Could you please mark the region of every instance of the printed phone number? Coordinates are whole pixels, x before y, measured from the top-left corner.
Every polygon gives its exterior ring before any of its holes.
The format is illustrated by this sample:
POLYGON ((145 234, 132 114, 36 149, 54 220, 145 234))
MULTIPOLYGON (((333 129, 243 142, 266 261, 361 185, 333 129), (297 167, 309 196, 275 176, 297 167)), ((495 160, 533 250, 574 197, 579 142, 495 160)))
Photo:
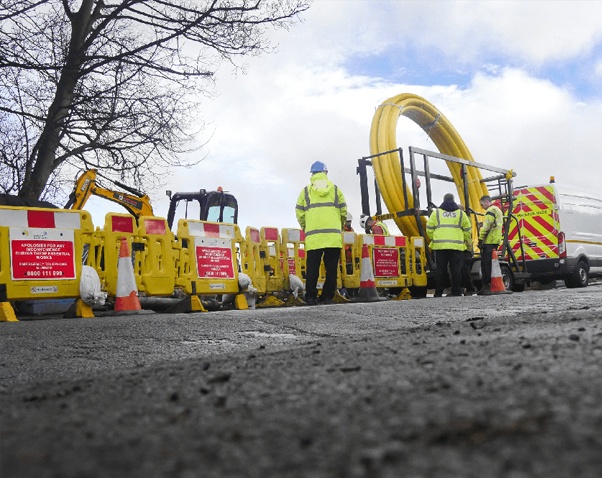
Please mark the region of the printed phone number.
POLYGON ((37 270, 35 271, 25 271, 23 275, 26 277, 60 277, 64 276, 64 272, 62 271, 50 271, 42 270, 44 271, 37 270))

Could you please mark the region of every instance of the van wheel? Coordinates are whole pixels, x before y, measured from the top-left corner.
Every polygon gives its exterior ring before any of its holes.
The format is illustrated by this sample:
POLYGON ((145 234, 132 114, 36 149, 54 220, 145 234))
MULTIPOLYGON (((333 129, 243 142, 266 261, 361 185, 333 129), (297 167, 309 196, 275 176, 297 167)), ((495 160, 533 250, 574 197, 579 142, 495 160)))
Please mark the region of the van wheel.
POLYGON ((585 287, 588 285, 589 277, 589 268, 587 264, 583 261, 579 261, 575 269, 572 274, 569 278, 565 279, 565 284, 567 288, 574 288, 585 287))
POLYGON ((514 277, 509 267, 505 265, 501 265, 500 267, 502 276, 503 283, 506 290, 514 290, 515 284, 514 277))

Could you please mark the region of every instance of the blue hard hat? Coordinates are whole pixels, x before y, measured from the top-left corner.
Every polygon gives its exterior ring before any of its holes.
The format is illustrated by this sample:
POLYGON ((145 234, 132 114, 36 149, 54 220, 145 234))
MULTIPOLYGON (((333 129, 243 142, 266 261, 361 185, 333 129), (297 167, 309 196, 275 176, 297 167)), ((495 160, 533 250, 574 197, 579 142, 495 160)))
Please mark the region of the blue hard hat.
POLYGON ((311 165, 310 172, 312 174, 320 172, 324 172, 327 173, 328 171, 327 167, 323 162, 317 161, 311 165))

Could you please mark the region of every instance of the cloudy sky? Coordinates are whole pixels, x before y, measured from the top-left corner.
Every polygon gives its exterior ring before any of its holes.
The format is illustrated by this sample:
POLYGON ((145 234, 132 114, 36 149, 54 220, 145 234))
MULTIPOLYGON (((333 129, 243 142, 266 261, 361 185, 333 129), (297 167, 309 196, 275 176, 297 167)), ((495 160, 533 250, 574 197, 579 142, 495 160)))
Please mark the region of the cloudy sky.
MULTIPOLYGON (((228 64, 218 71, 215 99, 206 101, 203 116, 208 123, 207 144, 198 154, 207 157, 192 171, 176 171, 167 190, 189 191, 220 186, 236 195, 240 203, 239 222, 243 231, 246 226, 297 227, 294 208, 299 191, 309 182, 309 164, 318 159, 328 164, 330 178, 342 188, 355 219, 360 215, 359 179, 355 172, 358 158, 369 155, 369 129, 376 107, 383 101, 402 92, 420 95, 436 106, 454 126, 477 161, 516 171, 516 184, 545 183, 552 174, 557 180, 602 197, 602 2, 593 0, 451 1, 317 0, 290 31, 269 32, 278 52, 244 60, 246 74, 234 74, 228 64)), ((398 147, 416 146, 436 149, 419 127, 403 116, 398 123, 398 147)), ((157 215, 165 215, 168 209, 163 191, 150 191, 157 215)))

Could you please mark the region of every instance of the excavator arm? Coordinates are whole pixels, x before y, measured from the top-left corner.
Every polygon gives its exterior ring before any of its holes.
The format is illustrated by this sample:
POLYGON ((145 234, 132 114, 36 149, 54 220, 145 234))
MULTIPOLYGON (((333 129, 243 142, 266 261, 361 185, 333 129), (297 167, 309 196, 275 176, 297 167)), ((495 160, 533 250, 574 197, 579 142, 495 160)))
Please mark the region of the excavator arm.
POLYGON ((116 203, 126 209, 129 213, 137 218, 141 216, 154 216, 153 208, 150 203, 150 198, 146 195, 122 183, 110 180, 116 185, 128 192, 113 190, 102 187, 97 183, 97 176, 100 174, 94 168, 83 172, 76 180, 74 188, 64 209, 70 209, 79 210, 83 209, 90 196, 94 195, 116 203))

